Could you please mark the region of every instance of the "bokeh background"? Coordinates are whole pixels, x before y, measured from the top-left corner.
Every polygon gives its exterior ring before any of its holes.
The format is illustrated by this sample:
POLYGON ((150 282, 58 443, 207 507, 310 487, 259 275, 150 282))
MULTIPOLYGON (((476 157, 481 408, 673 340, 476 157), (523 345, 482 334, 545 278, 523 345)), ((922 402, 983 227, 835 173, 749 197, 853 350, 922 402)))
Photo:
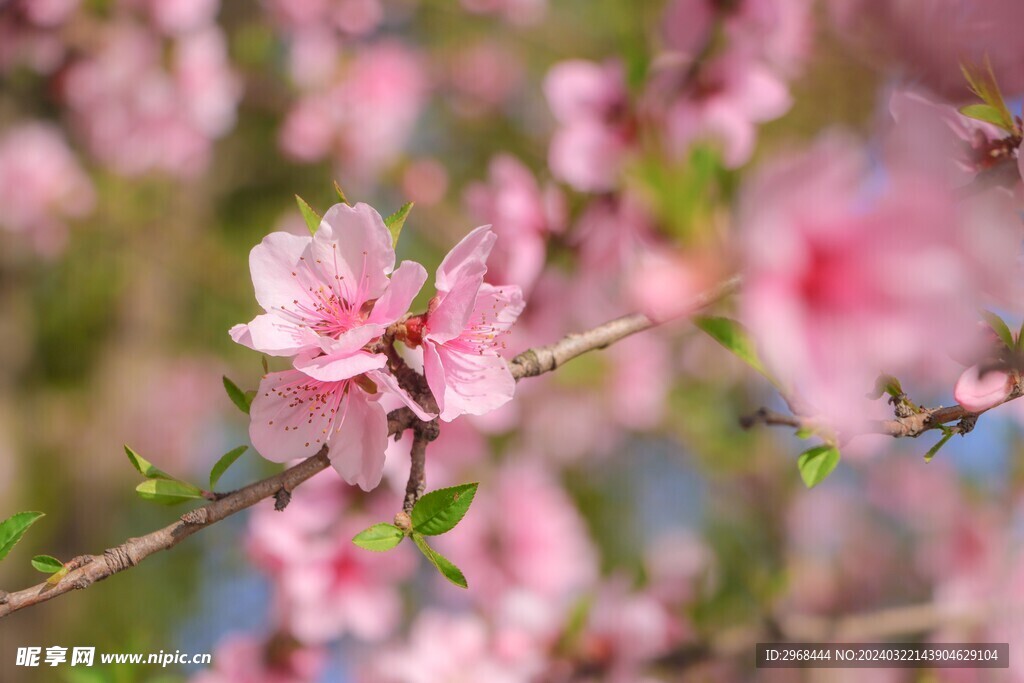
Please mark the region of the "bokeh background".
MULTIPOLYGON (((248 441, 247 420, 224 395, 221 375, 254 389, 262 373, 260 356, 230 342, 227 329, 256 315, 247 251, 271 230, 305 231, 293 194, 323 210, 334 201, 332 182, 386 215, 408 200, 417 202, 399 244, 399 257, 420 260, 431 273, 449 247, 477 224, 494 223, 500 239, 491 275, 527 290, 527 312, 507 343, 510 354, 649 304, 670 305, 733 271, 732 210, 748 169, 837 125, 870 139, 894 82, 909 80, 955 100, 965 98, 955 56, 1006 46, 992 61, 1020 67, 1019 8, 996 1, 980 22, 964 2, 892 2, 886 11, 862 2, 579 0, 0 0, 0 518, 24 509, 47 512, 0 567, 0 589, 15 590, 39 581, 28 560, 42 552, 67 560, 157 528, 181 513, 139 500, 123 443, 178 477, 202 483, 220 454, 248 441), (767 82, 737 86, 727 66, 686 88, 671 83, 730 49, 770 71, 767 82), (694 122, 673 124, 658 113, 666 98, 699 100, 694 122), (591 68, 559 80, 551 75, 568 60, 590 60, 591 68), (663 264, 688 262, 686 277, 663 264)), ((926 439, 853 451, 825 484, 808 491, 794 463, 804 444, 784 431, 740 429, 738 417, 779 403, 770 385, 687 322, 675 322, 523 384, 514 404, 490 416, 448 424, 428 454, 429 487, 479 479, 480 491, 467 519, 438 546, 466 572, 469 592, 446 585, 405 547, 379 558, 349 546, 351 534, 394 513, 407 470, 407 442, 391 448, 384 485, 369 495, 345 486, 330 471, 301 488, 284 514, 259 505, 108 581, 0 620, 0 680, 82 683, 332 681, 794 680, 794 672, 753 672, 752 646, 720 654, 730 635, 796 617, 820 638, 845 615, 921 606, 926 618, 881 638, 1019 641, 1014 605, 1024 599, 1019 410, 1011 404, 925 465, 926 439), (212 651, 214 668, 138 666, 28 670, 14 666, 16 648, 91 645, 104 652, 212 651)), ((1007 673, 885 671, 869 680, 1009 680, 1007 673)), ((225 477, 223 488, 237 487, 278 470, 249 451, 225 477)), ((948 391, 914 398, 932 404, 952 401, 948 391)))

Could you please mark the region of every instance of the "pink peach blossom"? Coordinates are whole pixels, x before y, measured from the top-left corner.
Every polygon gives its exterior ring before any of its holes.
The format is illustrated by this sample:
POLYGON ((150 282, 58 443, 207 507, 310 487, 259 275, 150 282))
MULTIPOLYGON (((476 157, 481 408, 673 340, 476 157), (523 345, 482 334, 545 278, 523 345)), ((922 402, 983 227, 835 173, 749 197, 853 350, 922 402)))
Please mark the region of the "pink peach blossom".
POLYGON ((973 412, 982 412, 1000 404, 1006 400, 1014 388, 1014 380, 1010 373, 1004 370, 994 369, 983 371, 981 366, 975 365, 964 371, 958 379, 954 388, 954 399, 967 410, 973 412))
POLYGON ((401 155, 426 99, 429 83, 419 55, 400 42, 382 42, 360 49, 346 66, 342 74, 326 86, 304 95, 287 115, 280 133, 279 144, 286 155, 303 162, 313 162, 329 157, 337 162, 348 186, 366 185, 367 178, 380 172, 401 155))
POLYGON ((544 266, 547 253, 547 238, 563 229, 566 211, 564 197, 558 189, 549 185, 542 188, 530 170, 519 159, 503 154, 491 159, 487 183, 479 182, 470 185, 465 192, 464 201, 469 211, 477 220, 491 224, 498 239, 488 261, 488 270, 492 280, 517 285, 528 293, 544 266))
POLYGON ((385 554, 366 551, 351 542, 353 536, 401 506, 400 495, 383 489, 369 497, 358 497, 330 471, 315 476, 295 491, 287 509, 280 513, 271 506, 261 506, 254 511, 248 530, 247 549, 254 562, 270 575, 275 589, 274 619, 304 644, 326 643, 350 633, 363 641, 379 641, 390 636, 399 625, 402 614, 401 583, 412 575, 418 565, 411 544, 404 544, 385 554))
POLYGON ((268 459, 281 462, 311 454, 327 443, 332 463, 345 480, 369 490, 379 483, 383 470, 387 433, 386 411, 379 401, 383 393, 396 396, 426 420, 430 418, 398 385, 393 376, 381 371, 388 361, 383 354, 367 350, 367 346, 382 335, 386 327, 404 314, 427 276, 421 265, 409 261, 394 269, 395 256, 390 235, 381 218, 370 206, 337 204, 327 211, 314 237, 303 237, 281 232, 271 234, 251 251, 250 264, 257 300, 266 312, 247 324, 233 327, 230 335, 237 342, 270 355, 293 356, 296 370, 265 375, 252 405, 250 431, 254 446, 268 459))
MULTIPOLYGON (((695 142, 710 142, 721 146, 724 165, 735 169, 746 163, 752 156, 756 139, 756 125, 778 118, 790 108, 792 100, 785 82, 766 65, 734 51, 704 65, 701 69, 695 89, 674 98, 665 113, 665 128, 669 140, 676 154, 684 154, 695 142)), ((653 82, 654 91, 667 87, 658 81, 671 82, 675 77, 670 72, 653 82)))
POLYGON ((498 352, 499 337, 508 331, 525 306, 518 286, 496 287, 483 282, 487 259, 496 238, 489 226, 481 226, 470 233, 451 250, 438 269, 435 282, 438 294, 431 301, 422 329, 425 376, 439 408, 441 420, 450 421, 463 414, 480 415, 491 411, 510 401, 515 391, 515 381, 505 361, 498 352))
POLYGON ((855 45, 864 59, 958 101, 968 97, 968 92, 960 70, 960 63, 967 62, 979 64, 986 58, 990 60, 1003 91, 1009 93, 1019 92, 1024 85, 1024 76, 1018 66, 1024 58, 1024 41, 1016 28, 1024 18, 1024 7, 1014 0, 990 0, 982 4, 968 0, 893 0, 877 6, 869 0, 829 0, 828 5, 840 36, 855 45))
POLYGON ((28 233, 44 251, 53 252, 46 245, 58 246, 64 243, 63 235, 66 230, 63 219, 83 217, 91 211, 95 202, 94 188, 57 127, 39 121, 10 127, 0 138, 0 226, 14 232, 28 233))
POLYGON ((1000 253, 1013 252, 1012 242, 994 240, 979 254, 973 231, 960 222, 965 217, 942 184, 929 177, 895 171, 880 190, 869 184, 867 161, 850 140, 828 136, 804 155, 779 159, 755 178, 744 194, 739 220, 746 237, 743 313, 772 369, 833 419, 865 414, 864 397, 880 372, 926 381, 950 363, 947 353, 974 343, 974 309, 981 300, 985 280, 1004 272, 994 265, 1005 260, 1000 253))
POLYGON ((580 191, 589 192, 603 192, 613 189, 632 144, 631 133, 624 119, 628 106, 624 72, 619 63, 599 64, 582 60, 571 60, 554 65, 546 77, 543 86, 550 108, 560 126, 552 138, 549 150, 549 165, 554 175, 580 191))
POLYGON ((437 547, 448 557, 455 558, 470 578, 473 591, 471 596, 485 606, 494 607, 502 596, 515 589, 525 590, 562 609, 568 609, 574 597, 578 597, 597 577, 598 559, 581 516, 550 470, 539 461, 519 456, 494 472, 455 533, 437 538, 437 547))

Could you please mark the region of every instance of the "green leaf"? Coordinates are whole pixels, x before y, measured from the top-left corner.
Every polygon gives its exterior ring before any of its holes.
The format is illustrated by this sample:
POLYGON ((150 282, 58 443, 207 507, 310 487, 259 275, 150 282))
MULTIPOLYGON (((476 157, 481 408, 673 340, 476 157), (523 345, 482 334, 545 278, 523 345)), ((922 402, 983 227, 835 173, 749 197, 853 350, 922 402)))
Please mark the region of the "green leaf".
POLYGON ((465 515, 472 502, 479 483, 471 483, 432 491, 422 496, 416 503, 411 514, 414 531, 426 535, 437 535, 445 533, 455 527, 465 515))
POLYGON ((38 512, 21 512, 13 515, 0 523, 0 560, 3 560, 14 546, 18 543, 28 528, 44 515, 44 513, 38 512))
POLYGON ((211 469, 209 482, 211 492, 215 487, 219 480, 231 465, 247 450, 248 446, 243 445, 233 449, 223 455, 211 469))
POLYGON ((239 387, 226 376, 223 376, 223 384, 227 394, 233 403, 245 414, 249 414, 251 406, 251 399, 247 397, 247 393, 242 391, 239 387))
POLYGON ((145 477, 151 479, 163 479, 172 480, 174 478, 156 467, 128 446, 124 444, 124 450, 130 461, 137 471, 145 477))
POLYGON ((840 459, 840 453, 836 447, 828 445, 821 445, 808 449, 798 457, 798 466, 802 478, 807 488, 812 488, 823 481, 836 467, 840 459))
POLYGON ((875 400, 879 399, 882 395, 887 394, 894 398, 898 398, 904 394, 899 379, 891 375, 881 374, 877 379, 873 391, 866 396, 870 399, 875 400))
POLYGON ((193 499, 203 499, 202 492, 196 487, 188 483, 175 480, 151 479, 139 484, 136 488, 137 493, 144 499, 167 505, 178 504, 193 499))
POLYGON ((813 429, 806 427, 802 427, 797 429, 795 433, 796 437, 803 440, 811 437, 815 435, 815 431, 813 429))
POLYGON ((379 523, 370 527, 356 535, 353 539, 354 544, 365 549, 377 552, 387 551, 397 546, 405 536, 404 532, 395 525, 387 523, 379 523))
POLYGON ((33 568, 42 573, 48 574, 52 574, 63 569, 64 564, 54 557, 47 555, 36 555, 31 561, 33 568))
POLYGON ((405 222, 415 203, 409 201, 393 214, 384 219, 385 224, 392 236, 393 246, 397 246, 398 241, 405 222))
POLYGON ((423 536, 417 533, 413 533, 412 537, 415 543, 420 550, 442 575, 455 585, 464 588, 468 588, 467 580, 461 570, 446 558, 430 547, 427 543, 423 536))
POLYGON ((334 189, 337 196, 340 202, 347 205, 351 205, 351 204, 347 197, 336 181, 334 181, 334 189))
POLYGON ((693 320, 694 324, 774 384, 774 379, 770 376, 760 360, 753 341, 746 329, 739 323, 728 318, 720 317, 697 316, 693 320))
POLYGON ((1003 116, 999 110, 987 104, 972 104, 961 107, 959 111, 962 115, 974 119, 992 124, 997 126, 1003 128, 1005 123, 1003 116))
POLYGON ((991 117, 994 111, 994 121, 984 117, 980 120, 989 121, 1013 134, 1017 133, 1015 121, 1006 104, 993 72, 990 60, 986 57, 983 66, 961 63, 961 70, 971 89, 982 101, 992 112, 982 112, 986 116, 991 117))
POLYGON ((944 429, 944 435, 936 444, 931 447, 924 457, 925 462, 930 462, 938 451, 951 439, 954 434, 953 430, 944 429))
POLYGON ((307 202, 297 195, 295 195, 299 210, 311 234, 315 234, 321 222, 321 217, 307 202))
POLYGON ((990 311, 984 310, 981 312, 986 322, 1004 344, 1008 348, 1013 349, 1015 345, 1013 335, 1008 327, 1001 317, 990 311))

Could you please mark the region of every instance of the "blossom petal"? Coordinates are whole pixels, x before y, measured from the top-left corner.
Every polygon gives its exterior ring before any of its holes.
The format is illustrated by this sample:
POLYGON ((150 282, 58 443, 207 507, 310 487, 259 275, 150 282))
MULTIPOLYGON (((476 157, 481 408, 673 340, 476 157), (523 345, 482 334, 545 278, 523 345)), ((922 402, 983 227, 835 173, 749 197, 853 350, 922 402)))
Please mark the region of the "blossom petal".
POLYGON ((1001 370, 990 370, 982 374, 980 366, 976 365, 964 371, 958 379, 954 388, 954 397, 958 403, 968 411, 977 413, 987 410, 1004 402, 1013 389, 1012 378, 1008 372, 1001 370))
POLYGON ((440 415, 443 421, 450 421, 463 414, 483 415, 507 403, 514 396, 515 382, 504 359, 495 355, 457 351, 444 345, 429 345, 424 354, 424 368, 428 382, 435 397, 442 395, 444 400, 438 400, 439 407, 443 404, 440 415))
POLYGON ((479 290, 473 312, 469 322, 470 327, 483 328, 489 329, 492 334, 497 335, 507 332, 516 321, 524 309, 525 303, 520 287, 513 285, 508 285, 499 287, 484 283, 479 290))
POLYGON ((338 419, 331 434, 329 456, 332 464, 345 481, 369 492, 380 483, 384 467, 388 433, 387 417, 383 407, 360 389, 350 386, 344 397, 338 419))
POLYGON ((373 354, 362 350, 348 354, 310 356, 306 355, 297 357, 294 362, 294 367, 310 377, 323 382, 334 382, 349 379, 372 370, 376 370, 385 366, 387 361, 386 356, 382 354, 373 354))
POLYGON ((343 390, 344 384, 325 384, 311 379, 301 372, 290 370, 267 374, 261 382, 250 411, 251 419, 249 433, 254 447, 264 458, 276 462, 283 462, 312 455, 318 451, 325 441, 332 421, 332 410, 340 400, 339 393, 343 390))
POLYGON ((418 418, 424 421, 428 421, 434 419, 436 415, 427 411, 414 400, 400 385, 394 376, 386 372, 375 371, 367 373, 367 376, 379 386, 382 386, 385 390, 399 398, 403 403, 411 409, 418 418))
POLYGON ((486 271, 486 261, 497 238, 488 224, 477 228, 466 235, 446 256, 437 270, 435 286, 439 293, 451 291, 460 281, 479 279, 481 282, 486 271))
POLYGON ((310 348, 318 347, 318 335, 307 327, 298 325, 272 314, 262 314, 255 317, 250 323, 236 325, 228 332, 234 341, 251 349, 273 356, 292 356, 310 348))
POLYGON ((408 311, 414 299, 421 289, 427 277, 427 273, 421 264, 410 261, 404 261, 392 274, 387 291, 377 300, 367 321, 387 326, 396 321, 408 311))
POLYGON ((367 204, 360 203, 353 206, 337 203, 326 212, 312 241, 310 252, 313 260, 313 266, 320 269, 325 279, 340 297, 357 307, 366 302, 381 297, 390 283, 387 276, 394 269, 395 257, 391 236, 379 214, 367 204))
POLYGON ((280 307, 291 305, 295 300, 306 301, 308 297, 308 291, 298 277, 300 260, 312 239, 283 232, 275 232, 268 235, 251 250, 249 259, 250 269, 257 301, 268 312, 272 312, 280 307))

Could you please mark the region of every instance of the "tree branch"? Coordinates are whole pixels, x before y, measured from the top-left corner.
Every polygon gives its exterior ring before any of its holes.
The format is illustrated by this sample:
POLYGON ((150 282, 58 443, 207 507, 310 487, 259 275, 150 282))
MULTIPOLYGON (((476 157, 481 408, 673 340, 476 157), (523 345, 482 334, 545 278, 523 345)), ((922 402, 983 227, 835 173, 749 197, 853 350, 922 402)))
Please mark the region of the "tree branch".
MULTIPOLYGON (((295 487, 330 466, 326 444, 317 454, 276 475, 252 484, 184 514, 173 524, 138 538, 132 538, 100 555, 85 555, 72 560, 72 570, 54 586, 44 583, 12 593, 0 592, 0 618, 22 609, 44 602, 77 589, 82 589, 136 565, 150 555, 171 548, 187 537, 266 498, 275 497, 278 509, 284 507, 295 487)), ((509 364, 511 372, 517 380, 550 372, 570 360, 589 351, 604 348, 628 336, 657 325, 642 314, 632 314, 610 321, 588 331, 570 335, 556 343, 519 353, 509 364)), ((424 464, 426 445, 438 435, 437 421, 421 422, 409 408, 400 408, 388 414, 389 436, 400 436, 405 429, 413 429, 416 435, 411 452, 412 464, 405 504, 415 503, 425 486, 424 464)), ((708 306, 735 291, 740 279, 735 276, 693 300, 690 311, 708 306)), ((406 382, 421 381, 422 377, 407 367, 419 378, 401 377, 406 382)), ((431 396, 428 404, 435 406, 431 396)))
MULTIPOLYGON (((602 349, 635 333, 649 329, 659 324, 642 314, 636 313, 612 320, 585 332, 571 334, 556 343, 524 351, 512 359, 509 363, 510 370, 517 380, 527 377, 537 376, 554 370, 572 359, 592 350, 602 349)), ((706 307, 735 292, 740 286, 740 276, 734 276, 714 288, 695 297, 687 308, 687 312, 693 312, 706 307)))

